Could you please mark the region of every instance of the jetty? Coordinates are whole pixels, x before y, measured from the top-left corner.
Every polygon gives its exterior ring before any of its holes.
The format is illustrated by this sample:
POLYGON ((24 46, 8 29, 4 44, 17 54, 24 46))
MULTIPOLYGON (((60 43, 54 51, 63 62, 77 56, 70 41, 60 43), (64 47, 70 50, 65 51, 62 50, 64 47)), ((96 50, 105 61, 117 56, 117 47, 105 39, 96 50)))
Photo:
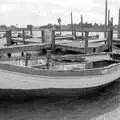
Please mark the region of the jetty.
MULTIPOLYGON (((37 51, 41 53, 46 53, 47 50, 50 49, 55 52, 65 54, 66 52, 67 51, 73 53, 71 52, 82 53, 98 53, 103 52, 108 49, 108 44, 106 44, 107 39, 89 39, 89 33, 88 31, 84 31, 85 34, 84 39, 83 41, 82 39, 76 40, 71 39, 67 38, 69 39, 56 39, 55 35, 55 31, 51 30, 44 30, 42 34, 41 38, 33 38, 25 39, 24 35, 23 38, 12 38, 11 31, 7 31, 6 41, 7 43, 6 45, 0 48, 0 54, 10 54, 19 52, 24 53, 22 52, 37 51), (16 42, 18 43, 15 43, 16 42)), ((111 38, 110 38, 111 40, 113 39, 111 38)))
MULTIPOLYGON (((118 42, 119 40, 114 39, 113 36, 113 18, 110 19, 110 15, 107 21, 107 15, 105 17, 105 28, 103 32, 105 33, 105 38, 102 39, 97 36, 90 36, 90 31, 86 29, 82 28, 78 30, 74 29, 72 25, 73 25, 72 11, 71 13, 71 24, 72 28, 70 30, 72 34, 71 35, 61 36, 56 35, 57 30, 53 29, 44 29, 38 32, 41 32, 41 36, 35 38, 34 36, 33 38, 33 31, 31 27, 30 26, 29 31, 30 35, 26 35, 25 32, 29 30, 27 29, 18 29, 16 30, 17 32, 20 31, 20 33, 17 37, 13 37, 11 33, 15 31, 9 30, 5 31, 6 33, 6 42, 5 46, 1 47, 0 50, 0 56, 7 54, 9 58, 10 57, 12 56, 12 53, 21 53, 22 57, 26 52, 38 51, 37 52, 42 55, 47 53, 47 50, 52 50, 52 53, 57 54, 55 53, 64 54, 62 55, 70 53, 73 54, 73 53, 86 54, 98 53, 105 52, 112 52, 112 46, 119 43, 118 42), (78 36, 75 34, 79 31, 80 31, 82 35, 83 36, 78 36), (108 26, 107 24, 108 21, 108 26)), ((83 25, 83 16, 81 16, 81 22, 83 25)), ((105 13, 107 14, 107 6, 106 4, 106 9, 105 13)), ((60 30, 60 34, 62 32, 61 28, 60 30)))

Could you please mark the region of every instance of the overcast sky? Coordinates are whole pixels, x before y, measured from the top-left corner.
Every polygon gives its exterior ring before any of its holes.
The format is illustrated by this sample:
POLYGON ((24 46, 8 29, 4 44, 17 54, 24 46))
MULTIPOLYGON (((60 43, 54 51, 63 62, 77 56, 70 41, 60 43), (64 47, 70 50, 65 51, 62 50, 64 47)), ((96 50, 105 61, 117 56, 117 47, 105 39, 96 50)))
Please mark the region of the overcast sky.
MULTIPOLYGON (((62 20, 62 24, 66 24, 70 23, 70 12, 73 11, 74 23, 79 23, 80 21, 80 15, 83 14, 84 18, 84 22, 90 22, 94 23, 95 22, 100 23, 104 23, 104 14, 105 4, 104 6, 105 0, 0 0, 0 24, 5 24, 10 25, 12 24, 17 25, 15 24, 24 25, 29 24, 38 25, 49 24, 47 23, 57 24, 57 20, 60 16, 62 20)), ((109 7, 111 10, 111 16, 115 17, 114 18, 114 23, 117 24, 118 22, 118 10, 120 6, 120 0, 108 0, 109 2, 109 7)))

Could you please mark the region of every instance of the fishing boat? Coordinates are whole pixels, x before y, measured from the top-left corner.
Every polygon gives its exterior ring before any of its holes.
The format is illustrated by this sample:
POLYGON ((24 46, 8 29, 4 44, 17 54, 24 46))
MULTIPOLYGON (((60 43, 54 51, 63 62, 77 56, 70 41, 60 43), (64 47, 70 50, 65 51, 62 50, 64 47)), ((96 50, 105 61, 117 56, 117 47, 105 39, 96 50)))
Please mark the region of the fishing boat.
MULTIPOLYGON (((0 59, 0 78, 1 76, 0 83, 0 96, 6 94, 10 96, 15 95, 15 96, 26 95, 38 95, 36 96, 43 95, 51 95, 49 96, 62 95, 68 96, 75 95, 79 95, 84 94, 107 85, 113 82, 119 78, 120 76, 120 55, 119 55, 115 53, 102 53, 98 54, 78 55, 74 55, 56 56, 52 57, 52 63, 51 61, 49 65, 46 65, 45 61, 44 63, 39 60, 38 58, 38 62, 33 64, 34 63, 30 62, 30 59, 27 66, 23 64, 17 64, 18 60, 15 65, 15 57, 14 59, 12 58, 8 60, 0 59)), ((32 59, 31 57, 31 61, 33 61, 32 59)))

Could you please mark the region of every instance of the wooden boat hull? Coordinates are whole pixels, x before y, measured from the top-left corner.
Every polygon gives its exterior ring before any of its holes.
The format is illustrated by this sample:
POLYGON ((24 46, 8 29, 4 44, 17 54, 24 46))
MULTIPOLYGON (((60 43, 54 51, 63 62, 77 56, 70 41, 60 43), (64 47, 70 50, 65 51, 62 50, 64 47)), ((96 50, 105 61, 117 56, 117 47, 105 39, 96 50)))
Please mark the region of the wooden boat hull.
POLYGON ((0 74, 0 95, 2 96, 5 94, 9 96, 21 96, 34 95, 38 96, 43 95, 48 95, 52 96, 59 95, 67 96, 76 95, 83 95, 90 92, 94 91, 111 83, 120 78, 120 63, 118 63, 102 68, 94 69, 78 71, 47 71, 42 70, 42 71, 37 69, 25 67, 16 66, 4 64, 0 64, 0 69, 1 67, 0 74))
POLYGON ((51 98, 56 97, 54 98, 58 97, 56 98, 63 97, 61 98, 66 97, 76 97, 81 96, 92 95, 97 93, 101 90, 104 90, 107 86, 108 88, 111 83, 101 86, 97 87, 86 88, 66 89, 55 88, 41 89, 26 90, 22 89, 0 89, 0 100, 2 99, 13 100, 11 99, 16 100, 21 100, 30 98, 31 99, 37 97, 48 97, 46 98, 50 97, 51 98))
MULTIPOLYGON (((62 69, 63 70, 57 69, 50 70, 40 68, 30 67, 18 66, 1 62, 0 65, 0 96, 2 96, 6 95, 10 97, 15 96, 38 96, 42 95, 53 96, 57 96, 61 95, 64 96, 83 95, 92 92, 94 92, 99 89, 111 83, 120 78, 120 63, 117 59, 115 63, 113 59, 112 64, 107 64, 107 66, 101 66, 96 68, 91 67, 82 69, 69 69, 66 70, 62 69)), ((97 61, 106 59, 107 60, 111 59, 114 58, 112 53, 112 58, 111 58, 111 54, 107 54, 105 53, 103 54, 88 55, 84 55, 82 56, 87 58, 85 59, 90 62, 93 61, 97 61)), ((66 56, 71 59, 75 57, 77 59, 82 57, 80 56, 70 56, 71 57, 66 56)))

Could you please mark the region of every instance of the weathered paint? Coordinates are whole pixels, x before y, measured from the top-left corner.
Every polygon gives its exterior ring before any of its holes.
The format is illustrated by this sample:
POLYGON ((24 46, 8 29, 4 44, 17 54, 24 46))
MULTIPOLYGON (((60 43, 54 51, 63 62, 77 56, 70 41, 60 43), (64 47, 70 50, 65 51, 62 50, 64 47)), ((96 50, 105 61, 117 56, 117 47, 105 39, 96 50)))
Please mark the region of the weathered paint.
POLYGON ((55 71, 43 70, 25 67, 21 67, 10 65, 4 64, 0 64, 0 76, 1 74, 0 87, 2 89, 21 89, 25 90, 30 89, 40 89, 59 88, 87 88, 101 86, 105 84, 107 84, 114 81, 120 77, 120 64, 114 64, 107 67, 97 69, 93 69, 77 71, 55 71), (10 81, 13 84, 9 84, 10 81))

